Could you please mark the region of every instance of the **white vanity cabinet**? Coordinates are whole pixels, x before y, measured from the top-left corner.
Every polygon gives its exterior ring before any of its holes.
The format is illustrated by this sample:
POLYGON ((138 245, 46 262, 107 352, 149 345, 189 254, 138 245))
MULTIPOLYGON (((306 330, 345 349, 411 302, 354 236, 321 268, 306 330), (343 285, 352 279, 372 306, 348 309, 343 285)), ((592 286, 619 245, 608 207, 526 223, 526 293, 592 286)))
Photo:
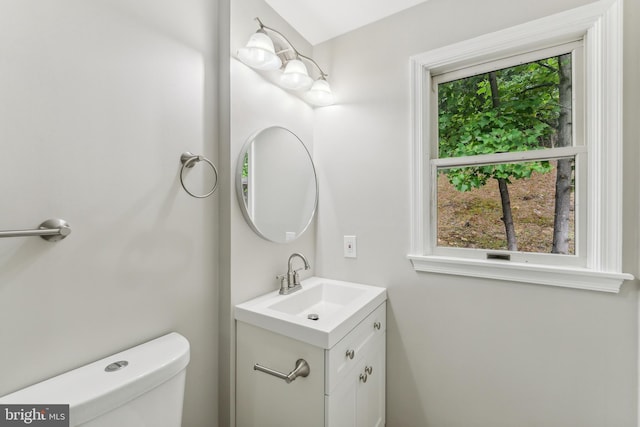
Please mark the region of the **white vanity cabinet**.
POLYGON ((383 302, 334 345, 329 349, 315 346, 238 320, 237 329, 236 426, 241 427, 313 427, 381 427, 385 425, 385 384, 386 302, 383 302), (307 377, 300 377, 287 384, 284 380, 254 369, 255 363, 286 374, 293 370, 298 359, 306 359, 311 371, 307 377))
POLYGON ((325 366, 327 367, 325 393, 326 427, 381 427, 385 425, 385 385, 386 305, 382 304, 352 331, 330 350, 325 352, 325 366))

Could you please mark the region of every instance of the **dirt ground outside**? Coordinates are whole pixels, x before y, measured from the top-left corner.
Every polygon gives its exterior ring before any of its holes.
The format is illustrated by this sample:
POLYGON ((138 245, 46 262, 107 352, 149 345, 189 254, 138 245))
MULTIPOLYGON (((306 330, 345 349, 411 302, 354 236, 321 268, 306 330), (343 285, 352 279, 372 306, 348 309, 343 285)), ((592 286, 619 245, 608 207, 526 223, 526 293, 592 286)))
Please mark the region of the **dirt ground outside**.
MULTIPOLYGON (((445 175, 440 174, 438 180, 438 246, 507 250, 504 224, 502 220, 502 210, 497 180, 490 180, 484 187, 465 192, 459 192, 449 183, 445 175)), ((552 248, 555 201, 555 189, 556 173, 555 168, 545 174, 534 173, 529 179, 515 180, 508 186, 519 251, 526 252, 550 253, 552 248)), ((572 200, 570 234, 570 255, 575 252, 573 197, 572 200)))

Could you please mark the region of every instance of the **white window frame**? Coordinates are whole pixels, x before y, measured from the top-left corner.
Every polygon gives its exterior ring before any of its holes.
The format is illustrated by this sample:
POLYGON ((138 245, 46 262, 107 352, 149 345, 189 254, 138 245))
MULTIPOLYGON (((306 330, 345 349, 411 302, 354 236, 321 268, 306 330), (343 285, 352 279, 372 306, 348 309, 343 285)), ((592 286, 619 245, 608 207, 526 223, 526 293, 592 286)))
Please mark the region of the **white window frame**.
POLYGON ((429 214, 431 219, 428 234, 437 240, 438 217, 437 198, 438 169, 444 169, 538 161, 550 161, 566 158, 574 158, 575 206, 581 207, 575 210, 575 225, 576 229, 575 254, 564 255, 534 252, 523 252, 502 250, 470 249, 433 245, 431 255, 479 259, 508 257, 511 262, 551 265, 568 265, 582 267, 586 267, 586 238, 586 211, 582 207, 586 198, 586 168, 587 150, 583 136, 584 120, 584 70, 583 39, 506 58, 439 74, 432 76, 432 86, 431 107, 429 111, 431 123, 437 123, 439 114, 438 107, 439 92, 438 85, 455 80, 552 57, 564 54, 571 54, 573 112, 572 116, 572 145, 566 147, 544 148, 527 151, 517 151, 459 157, 438 158, 439 144, 438 126, 431 126, 430 148, 431 198, 435 201, 431 205, 429 214))
POLYGON ((622 0, 602 0, 595 3, 414 56, 410 59, 411 65, 413 140, 412 185, 411 252, 408 256, 416 271, 421 271, 612 292, 618 293, 623 280, 632 280, 633 276, 622 271, 622 0), (433 254, 436 243, 433 224, 435 216, 430 207, 435 203, 431 189, 434 175, 432 133, 432 76, 574 41, 583 38, 585 65, 585 144, 587 152, 586 207, 586 250, 584 265, 560 265, 513 261, 479 259, 433 254))

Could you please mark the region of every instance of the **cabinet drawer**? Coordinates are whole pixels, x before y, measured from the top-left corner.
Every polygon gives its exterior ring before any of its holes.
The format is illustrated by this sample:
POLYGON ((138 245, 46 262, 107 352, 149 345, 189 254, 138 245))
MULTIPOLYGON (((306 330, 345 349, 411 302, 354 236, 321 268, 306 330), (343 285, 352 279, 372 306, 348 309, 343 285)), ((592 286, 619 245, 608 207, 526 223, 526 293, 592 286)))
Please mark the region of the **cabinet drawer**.
POLYGON ((325 360, 326 376, 325 393, 330 394, 333 388, 354 368, 356 368, 359 363, 376 337, 384 335, 386 328, 386 301, 377 308, 331 349, 325 351, 325 360))

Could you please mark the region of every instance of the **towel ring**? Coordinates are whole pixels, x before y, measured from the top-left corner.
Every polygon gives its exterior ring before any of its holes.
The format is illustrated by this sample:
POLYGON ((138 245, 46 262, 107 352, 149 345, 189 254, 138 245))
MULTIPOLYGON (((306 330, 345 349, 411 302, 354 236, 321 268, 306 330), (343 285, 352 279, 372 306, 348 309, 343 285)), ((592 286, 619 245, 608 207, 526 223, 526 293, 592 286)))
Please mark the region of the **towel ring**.
POLYGON ((214 164, 210 160, 203 156, 199 155, 195 155, 188 151, 182 154, 180 158, 182 165, 180 173, 180 181, 182 186, 187 193, 193 197, 198 198, 205 198, 209 196, 214 193, 217 187, 218 183, 218 172, 214 164), (185 171, 185 169, 194 167, 196 163, 201 162, 199 161, 203 161, 208 164, 212 169, 214 173, 215 177, 215 182, 211 190, 205 194, 200 195, 192 193, 185 185, 183 176, 185 171))

